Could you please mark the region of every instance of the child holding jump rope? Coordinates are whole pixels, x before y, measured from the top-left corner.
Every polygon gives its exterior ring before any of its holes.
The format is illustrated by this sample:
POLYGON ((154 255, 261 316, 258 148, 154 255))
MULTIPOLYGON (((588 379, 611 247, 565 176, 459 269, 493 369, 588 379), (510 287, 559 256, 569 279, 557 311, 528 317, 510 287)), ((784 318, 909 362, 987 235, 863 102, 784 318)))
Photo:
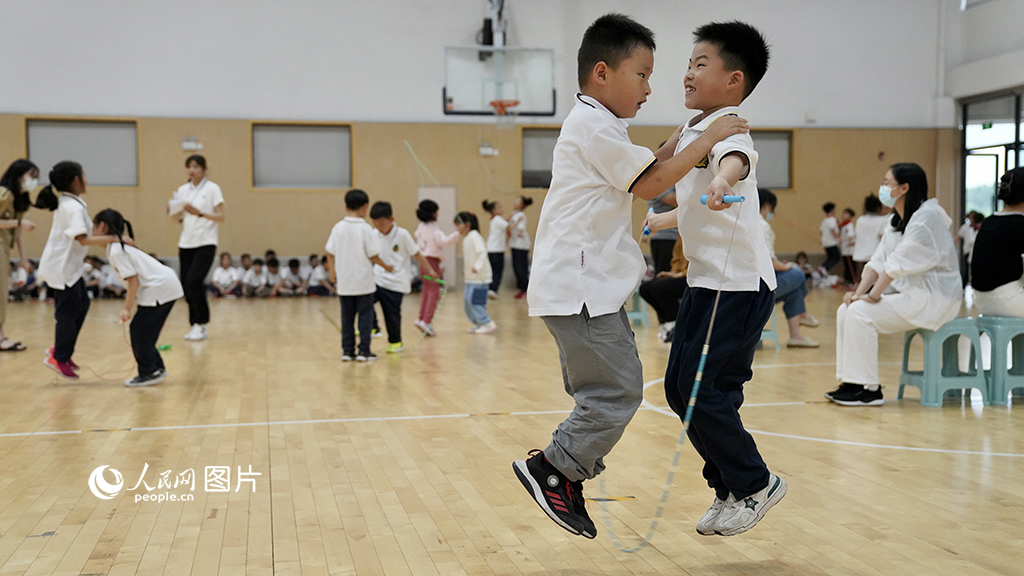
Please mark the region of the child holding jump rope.
POLYGON ((160 382, 168 375, 156 344, 168 316, 176 300, 184 296, 183 288, 174 271, 136 247, 124 243, 124 236, 134 237, 131 224, 118 212, 112 209, 105 209, 97 214, 93 221, 94 233, 114 235, 118 241, 107 244, 107 257, 119 278, 127 288, 124 308, 120 314, 121 322, 130 321, 131 346, 139 369, 138 375, 126 381, 124 386, 133 387, 151 386, 160 382), (133 319, 132 306, 137 303, 137 308, 133 319))
POLYGON ((440 296, 440 285, 438 281, 442 279, 444 270, 441 265, 444 248, 457 242, 461 236, 458 231, 448 234, 443 233, 436 223, 439 207, 436 202, 427 199, 420 202, 416 213, 420 223, 415 231, 415 235, 420 252, 431 266, 438 274, 433 281, 425 278, 423 284, 419 315, 418 319, 413 324, 428 336, 435 336, 436 332, 431 324, 440 296))

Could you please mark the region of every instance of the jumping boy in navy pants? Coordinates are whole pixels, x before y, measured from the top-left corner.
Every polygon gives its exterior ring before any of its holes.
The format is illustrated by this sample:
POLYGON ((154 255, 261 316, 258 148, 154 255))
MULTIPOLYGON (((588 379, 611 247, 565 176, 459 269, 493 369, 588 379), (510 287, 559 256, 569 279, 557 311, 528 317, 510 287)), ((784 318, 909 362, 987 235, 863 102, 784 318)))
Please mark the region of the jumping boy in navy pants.
POLYGON ((605 470, 603 457, 611 451, 642 401, 643 375, 636 345, 623 304, 634 292, 646 272, 643 256, 632 232, 632 197, 652 199, 686 175, 722 138, 747 131, 746 122, 731 116, 693 139, 673 157, 680 130, 656 152, 630 142, 624 119, 634 117, 650 93, 648 79, 654 66, 654 38, 650 30, 621 14, 609 14, 598 19, 586 30, 578 55, 580 95, 563 124, 553 155, 552 182, 540 215, 528 299, 530 316, 541 316, 558 347, 564 388, 577 405, 553 433, 548 447, 512 464, 517 477, 543 511, 564 530, 593 539, 597 531, 583 504, 582 483, 605 470))
MULTIPOLYGON (((682 418, 686 412, 718 290, 722 291, 702 380, 687 436, 705 462, 703 475, 716 494, 716 500, 697 524, 698 534, 731 536, 749 530, 786 494, 787 482, 769 472, 750 434, 744 429, 738 411, 743 402, 743 384, 752 377, 751 364, 763 328, 773 311, 776 282, 769 251, 759 226, 759 205, 755 173, 757 157, 748 134, 738 134, 722 141, 676 186, 678 209, 649 217, 651 231, 677 225, 683 240, 684 254, 689 261, 688 288, 680 305, 665 381, 666 397, 671 408, 682 418), (727 194, 743 195, 747 201, 733 207, 721 200, 727 194), (700 195, 708 195, 706 208, 700 204, 700 195)), ((684 80, 686 107, 702 111, 686 124, 676 146, 678 150, 724 117, 738 114, 738 106, 752 91, 767 70, 768 48, 762 35, 753 27, 739 22, 706 24, 695 31, 696 41, 684 80)))

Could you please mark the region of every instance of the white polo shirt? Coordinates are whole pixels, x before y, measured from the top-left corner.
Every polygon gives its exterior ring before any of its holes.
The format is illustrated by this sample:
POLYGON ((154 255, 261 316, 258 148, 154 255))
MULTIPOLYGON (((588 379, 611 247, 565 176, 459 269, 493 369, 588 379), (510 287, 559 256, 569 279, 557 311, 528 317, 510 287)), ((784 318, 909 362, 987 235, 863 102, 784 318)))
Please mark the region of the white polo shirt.
POLYGON ((180 282, 174 271, 139 249, 129 245, 122 247, 120 241, 108 243, 106 255, 123 285, 127 286, 127 279, 136 276, 140 285, 135 299, 139 306, 155 307, 183 297, 183 290, 180 282))
POLYGON ((225 268, 219 265, 214 271, 212 277, 212 283, 222 287, 227 287, 239 279, 239 276, 236 269, 231 267, 225 268))
POLYGON ((83 261, 89 249, 75 240, 77 236, 92 234, 92 222, 89 216, 86 204, 79 196, 69 193, 59 192, 58 207, 55 211, 49 236, 40 260, 38 275, 52 289, 62 290, 72 287, 83 275, 83 261))
POLYGON ((507 245, 507 232, 509 224, 501 215, 495 215, 490 219, 489 228, 489 233, 486 244, 487 249, 489 253, 504 253, 507 245))
MULTIPOLYGON (((222 192, 218 185, 204 178, 197 187, 190 181, 179 187, 173 197, 172 202, 187 202, 197 208, 204 214, 213 213, 216 206, 224 203, 222 192)), ((177 247, 187 249, 218 244, 218 223, 207 218, 193 215, 186 212, 183 219, 183 227, 177 247)))
POLYGON ((579 314, 585 304, 591 317, 617 312, 638 286, 646 271, 645 261, 632 232, 632 187, 645 171, 657 161, 651 150, 631 143, 626 130, 627 123, 613 114, 594 98, 578 94, 576 104, 564 121, 553 154, 552 182, 539 217, 528 296, 529 316, 565 316, 579 314))
MULTIPOLYGON (((720 287, 725 291, 759 291, 762 279, 772 291, 777 284, 769 251, 760 222, 759 203, 756 180, 756 166, 758 157, 749 134, 737 134, 715 144, 710 153, 676 185, 678 230, 683 241, 684 255, 689 262, 687 277, 689 286, 716 290, 720 287), (721 160, 731 153, 742 153, 748 160, 748 172, 733 188, 733 194, 745 196, 746 201, 721 211, 714 211, 700 203, 700 196, 707 194, 707 187, 718 174, 721 160)), ((725 115, 738 115, 738 107, 726 107, 701 120, 699 115, 691 119, 683 130, 676 148, 676 154, 700 136, 712 122, 725 115)))
POLYGON ((527 219, 525 213, 518 211, 512 214, 507 224, 508 229, 510 232, 508 239, 508 244, 509 248, 519 250, 530 250, 530 239, 527 227, 527 219))
POLYGON ((372 227, 364 219, 353 217, 346 217, 335 225, 331 232, 325 248, 328 253, 334 255, 337 285, 335 290, 339 296, 355 296, 375 293, 376 288, 371 257, 379 255, 379 246, 372 227))
POLYGON ((242 278, 242 282, 246 285, 255 288, 265 285, 267 282, 267 272, 264 268, 257 273, 254 267, 246 271, 242 278))
POLYGON ((411 293, 411 258, 419 253, 418 245, 410 233, 405 229, 393 224, 388 234, 383 234, 374 228, 374 235, 379 246, 381 260, 394 268, 393 272, 388 272, 382 267, 378 265, 373 265, 373 270, 376 286, 389 290, 406 294, 411 293))

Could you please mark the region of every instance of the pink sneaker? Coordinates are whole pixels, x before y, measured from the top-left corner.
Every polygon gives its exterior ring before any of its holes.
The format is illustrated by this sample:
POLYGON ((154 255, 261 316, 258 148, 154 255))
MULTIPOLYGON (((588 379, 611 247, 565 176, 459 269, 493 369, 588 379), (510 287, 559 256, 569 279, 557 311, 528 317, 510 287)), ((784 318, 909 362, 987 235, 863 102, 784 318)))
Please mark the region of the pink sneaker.
MULTIPOLYGON (((74 370, 79 370, 80 366, 75 363, 71 358, 65 363, 68 365, 74 370)), ((46 349, 46 357, 53 357, 54 350, 54 346, 50 346, 50 347, 46 349)))
POLYGON ((53 356, 48 356, 43 363, 48 367, 52 369, 64 377, 73 380, 80 378, 74 371, 68 363, 60 362, 56 360, 53 356))

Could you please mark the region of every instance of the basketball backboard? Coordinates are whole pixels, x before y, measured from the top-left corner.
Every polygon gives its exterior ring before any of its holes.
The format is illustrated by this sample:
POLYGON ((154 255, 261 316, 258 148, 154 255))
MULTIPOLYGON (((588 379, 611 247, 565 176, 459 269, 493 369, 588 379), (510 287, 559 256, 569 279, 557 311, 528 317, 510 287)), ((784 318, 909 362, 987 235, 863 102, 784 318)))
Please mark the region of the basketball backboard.
POLYGON ((444 59, 443 112, 450 115, 494 115, 494 109, 489 102, 503 99, 519 101, 516 112, 519 116, 551 116, 555 115, 554 50, 543 48, 480 46, 449 46, 445 48, 444 59))

